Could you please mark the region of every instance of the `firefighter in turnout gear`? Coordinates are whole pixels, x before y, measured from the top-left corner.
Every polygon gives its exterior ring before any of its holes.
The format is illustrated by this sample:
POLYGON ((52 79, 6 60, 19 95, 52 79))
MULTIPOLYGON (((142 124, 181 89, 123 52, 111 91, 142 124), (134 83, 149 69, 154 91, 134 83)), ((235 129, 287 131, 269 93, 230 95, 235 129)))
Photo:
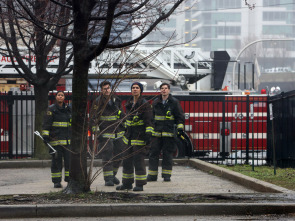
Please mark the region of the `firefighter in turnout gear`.
POLYGON ((120 154, 122 153, 123 144, 122 140, 125 130, 122 121, 125 115, 122 110, 121 101, 118 97, 112 94, 111 85, 110 81, 103 81, 100 85, 101 90, 101 94, 94 102, 92 109, 92 118, 91 122, 92 132, 98 135, 98 139, 99 151, 102 157, 104 179, 105 181, 105 186, 111 186, 118 185, 120 182, 115 176, 122 161, 120 154))
MULTIPOLYGON (((71 142, 71 109, 68 105, 64 103, 65 95, 63 91, 58 91, 56 95, 56 103, 49 106, 46 114, 43 121, 43 127, 42 134, 45 143, 49 143, 56 151, 56 153, 52 154, 51 173, 52 181, 54 184, 54 188, 61 188, 63 160, 64 158, 64 181, 69 183, 69 174, 70 154, 69 150, 71 142)), ((53 153, 53 150, 49 148, 49 153, 53 153)))
POLYGON ((177 128, 177 135, 180 136, 184 134, 184 114, 181 106, 180 105, 179 101, 170 94, 170 85, 167 83, 162 83, 160 87, 160 91, 161 93, 153 102, 154 129, 152 142, 151 149, 149 156, 149 169, 148 174, 147 181, 157 181, 158 176, 158 172, 159 156, 162 149, 163 160, 162 163, 162 178, 164 178, 164 181, 170 181, 171 179, 173 159, 173 154, 176 150, 175 137, 175 129, 174 125, 176 124, 177 128))
POLYGON ((122 185, 118 186, 115 190, 125 190, 132 189, 134 181, 134 177, 135 179, 135 186, 132 191, 143 191, 143 185, 147 184, 146 175, 146 168, 144 159, 147 150, 150 144, 153 129, 152 122, 152 110, 151 106, 146 99, 145 99, 140 95, 143 91, 143 86, 140 82, 136 82, 131 85, 132 98, 126 102, 126 108, 126 131, 124 135, 123 140, 125 144, 125 156, 123 162, 123 172, 122 185), (135 168, 135 178, 134 176, 134 167, 135 168))

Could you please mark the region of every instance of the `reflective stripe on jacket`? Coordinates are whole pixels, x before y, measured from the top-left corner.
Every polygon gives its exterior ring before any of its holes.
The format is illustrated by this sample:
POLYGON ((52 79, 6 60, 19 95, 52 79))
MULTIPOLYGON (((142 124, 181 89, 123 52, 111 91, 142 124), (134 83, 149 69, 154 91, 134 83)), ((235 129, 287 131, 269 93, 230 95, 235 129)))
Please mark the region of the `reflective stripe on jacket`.
POLYGON ((152 133, 153 131, 152 116, 152 109, 150 103, 145 99, 140 96, 138 100, 134 106, 133 101, 133 97, 126 102, 126 113, 127 117, 126 122, 126 131, 123 140, 127 145, 130 140, 132 146, 133 145, 145 145, 146 132, 147 133, 152 133))
POLYGON ((122 110, 121 101, 117 96, 106 96, 100 95, 94 102, 91 111, 91 115, 90 126, 94 134, 95 132, 104 138, 118 138, 123 136, 124 132, 124 127, 122 121, 125 115, 122 110))
POLYGON ((51 146, 64 145, 70 145, 71 141, 71 108, 64 103, 61 108, 58 104, 56 104, 50 105, 48 108, 43 121, 42 132, 42 136, 43 136, 45 140, 50 141, 51 146))
POLYGON ((183 111, 179 101, 170 94, 168 98, 164 104, 163 103, 162 97, 161 95, 157 96, 152 105, 153 106, 154 124, 154 129, 153 136, 160 137, 174 137, 174 125, 176 124, 178 129, 179 128, 184 128, 184 120, 185 120, 183 111))

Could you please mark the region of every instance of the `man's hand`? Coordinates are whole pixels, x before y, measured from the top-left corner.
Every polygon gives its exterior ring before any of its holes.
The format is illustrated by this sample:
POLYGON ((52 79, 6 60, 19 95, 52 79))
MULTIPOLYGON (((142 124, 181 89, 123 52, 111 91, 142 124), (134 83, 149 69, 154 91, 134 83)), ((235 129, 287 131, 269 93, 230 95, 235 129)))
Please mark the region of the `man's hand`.
POLYGON ((50 147, 49 149, 49 154, 54 156, 55 154, 55 153, 50 147))
POLYGON ((49 142, 49 139, 45 138, 44 137, 43 141, 45 145, 49 148, 49 153, 50 155, 54 155, 55 153, 55 151, 51 148, 48 146, 49 142))

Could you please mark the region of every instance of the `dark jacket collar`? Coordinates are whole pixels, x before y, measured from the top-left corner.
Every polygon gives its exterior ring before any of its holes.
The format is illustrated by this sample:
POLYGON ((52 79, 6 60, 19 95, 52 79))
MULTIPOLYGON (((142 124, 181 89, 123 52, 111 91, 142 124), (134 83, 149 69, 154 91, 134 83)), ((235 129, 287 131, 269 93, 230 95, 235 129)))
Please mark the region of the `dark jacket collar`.
MULTIPOLYGON (((158 95, 157 99, 158 98, 156 101, 156 103, 162 103, 163 99, 162 101, 162 95, 160 95, 162 94, 158 95)), ((167 102, 170 102, 168 101, 172 99, 172 95, 170 93, 167 99, 167 102)))

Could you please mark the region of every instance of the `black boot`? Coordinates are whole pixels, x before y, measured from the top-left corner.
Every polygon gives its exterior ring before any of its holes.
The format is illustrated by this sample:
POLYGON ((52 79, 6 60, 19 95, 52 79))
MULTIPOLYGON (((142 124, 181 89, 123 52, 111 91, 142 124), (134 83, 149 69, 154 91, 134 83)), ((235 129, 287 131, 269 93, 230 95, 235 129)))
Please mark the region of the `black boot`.
POLYGON ((133 191, 143 191, 143 185, 136 185, 133 189, 133 191))
POLYGON ((116 187, 116 190, 131 190, 132 188, 132 184, 124 184, 124 183, 121 185, 116 187))
POLYGON ((62 188, 62 186, 60 182, 56 183, 54 183, 54 188, 62 188))
POLYGON ((164 182, 170 182, 171 181, 170 177, 164 177, 164 182))
POLYGON ((120 184, 120 183, 119 179, 114 176, 113 181, 114 184, 116 185, 120 184))
POLYGON ((105 186, 114 186, 114 184, 113 180, 107 180, 109 181, 105 181, 105 186))
POLYGON ((147 182, 153 181, 157 181, 157 176, 149 175, 147 177, 147 182))

